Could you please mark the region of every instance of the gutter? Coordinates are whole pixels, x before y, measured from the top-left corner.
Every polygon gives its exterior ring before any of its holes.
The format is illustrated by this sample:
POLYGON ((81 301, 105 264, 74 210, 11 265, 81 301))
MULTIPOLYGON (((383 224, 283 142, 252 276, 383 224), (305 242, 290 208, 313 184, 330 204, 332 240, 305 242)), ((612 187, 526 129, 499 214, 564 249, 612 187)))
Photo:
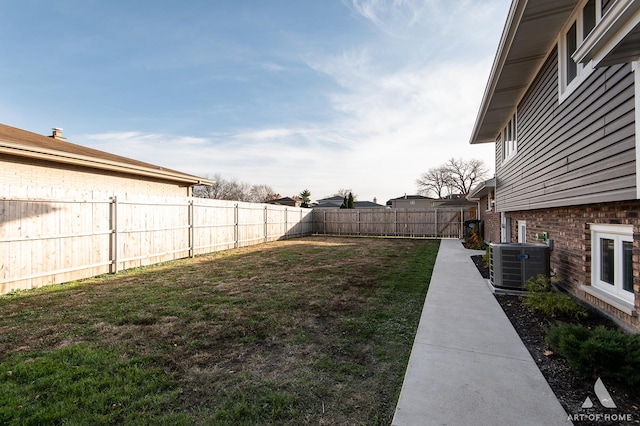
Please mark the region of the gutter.
POLYGON ((187 186, 200 185, 212 185, 213 181, 190 175, 175 172, 170 170, 166 170, 161 167, 154 168, 134 165, 91 157, 42 148, 35 150, 25 149, 25 145, 0 141, 0 154, 4 154, 17 156, 60 163, 130 174, 141 176, 149 177, 190 184, 187 186))

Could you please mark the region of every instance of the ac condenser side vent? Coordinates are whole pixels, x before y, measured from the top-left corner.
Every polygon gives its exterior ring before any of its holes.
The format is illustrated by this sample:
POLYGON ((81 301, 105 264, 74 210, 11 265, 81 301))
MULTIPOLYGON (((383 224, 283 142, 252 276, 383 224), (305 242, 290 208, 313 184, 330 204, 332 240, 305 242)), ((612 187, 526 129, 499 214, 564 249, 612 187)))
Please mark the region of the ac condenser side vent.
POLYGON ((493 286, 497 288, 518 289, 522 289, 527 280, 538 275, 542 274, 546 276, 550 276, 550 260, 549 247, 544 244, 518 243, 492 243, 490 246, 490 279, 493 286))

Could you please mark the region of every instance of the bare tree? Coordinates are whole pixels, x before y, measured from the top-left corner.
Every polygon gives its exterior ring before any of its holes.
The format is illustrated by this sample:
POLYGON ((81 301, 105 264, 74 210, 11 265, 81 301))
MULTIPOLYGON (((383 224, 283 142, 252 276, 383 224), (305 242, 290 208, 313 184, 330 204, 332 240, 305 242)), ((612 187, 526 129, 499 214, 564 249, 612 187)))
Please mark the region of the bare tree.
POLYGON ((216 173, 213 179, 215 184, 211 185, 204 185, 194 188, 194 196, 204 198, 210 198, 214 199, 253 202, 264 202, 280 197, 269 185, 251 185, 245 182, 242 182, 235 178, 228 179, 222 178, 220 174, 216 173))
POLYGON ((200 185, 195 187, 193 192, 195 197, 204 198, 216 199, 220 199, 225 182, 225 181, 218 172, 210 179, 213 181, 213 185, 200 185))
POLYGON ((467 195, 476 184, 486 179, 489 171, 482 160, 475 159, 467 160, 450 158, 445 165, 452 179, 452 185, 460 194, 467 195))
POLYGON ((281 197, 268 185, 263 184, 259 185, 254 185, 250 187, 248 201, 256 203, 262 203, 281 197))
POLYGON ((437 166, 439 167, 434 167, 423 173, 416 181, 416 183, 419 189, 418 193, 425 196, 431 195, 435 195, 436 198, 444 198, 450 191, 452 185, 451 181, 451 177, 448 170, 445 166, 437 166))
POLYGON ((487 178, 488 170, 483 161, 475 159, 467 160, 451 158, 445 164, 430 169, 421 175, 416 181, 420 194, 425 195, 433 194, 438 198, 443 198, 456 192, 466 196, 477 183, 487 178))

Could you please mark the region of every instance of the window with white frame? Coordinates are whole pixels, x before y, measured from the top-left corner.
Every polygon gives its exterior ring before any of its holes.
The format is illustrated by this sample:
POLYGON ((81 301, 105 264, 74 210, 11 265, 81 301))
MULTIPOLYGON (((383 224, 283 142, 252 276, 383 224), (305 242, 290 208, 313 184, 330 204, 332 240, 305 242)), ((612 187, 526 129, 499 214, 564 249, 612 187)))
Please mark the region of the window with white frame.
POLYGON ((561 33, 558 42, 558 51, 559 89, 561 102, 569 94, 591 73, 593 69, 590 65, 578 64, 571 57, 589 34, 595 27, 597 22, 601 19, 601 0, 583 0, 561 33))
POLYGON ((491 211, 494 210, 495 204, 495 200, 494 191, 490 191, 488 194, 487 201, 487 211, 491 211))
POLYGON ((502 133, 502 158, 504 162, 509 159, 515 155, 517 151, 517 116, 518 115, 514 114, 507 124, 502 133))
POLYGON ((592 251, 592 285, 597 288, 617 298, 629 303, 634 304, 632 248, 633 250, 633 225, 615 225, 591 224, 592 251))
POLYGON ((526 243, 526 220, 518 220, 518 243, 526 243))

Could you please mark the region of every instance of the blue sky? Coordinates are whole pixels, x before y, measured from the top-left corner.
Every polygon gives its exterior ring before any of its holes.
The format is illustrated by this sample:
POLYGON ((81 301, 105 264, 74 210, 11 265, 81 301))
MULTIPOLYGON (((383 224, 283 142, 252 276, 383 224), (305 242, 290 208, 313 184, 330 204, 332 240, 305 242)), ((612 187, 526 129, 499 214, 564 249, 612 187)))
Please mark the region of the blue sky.
POLYGON ((216 173, 252 184, 267 184, 283 196, 295 195, 307 187, 315 200, 350 187, 360 200, 384 202, 390 198, 417 192, 415 181, 421 173, 452 158, 481 158, 493 171, 493 144, 468 145, 469 139, 509 7, 507 0, 20 0, 3 1, 0 52, 0 115, 4 124, 48 135, 53 127, 61 127, 69 141, 208 178, 216 173))

